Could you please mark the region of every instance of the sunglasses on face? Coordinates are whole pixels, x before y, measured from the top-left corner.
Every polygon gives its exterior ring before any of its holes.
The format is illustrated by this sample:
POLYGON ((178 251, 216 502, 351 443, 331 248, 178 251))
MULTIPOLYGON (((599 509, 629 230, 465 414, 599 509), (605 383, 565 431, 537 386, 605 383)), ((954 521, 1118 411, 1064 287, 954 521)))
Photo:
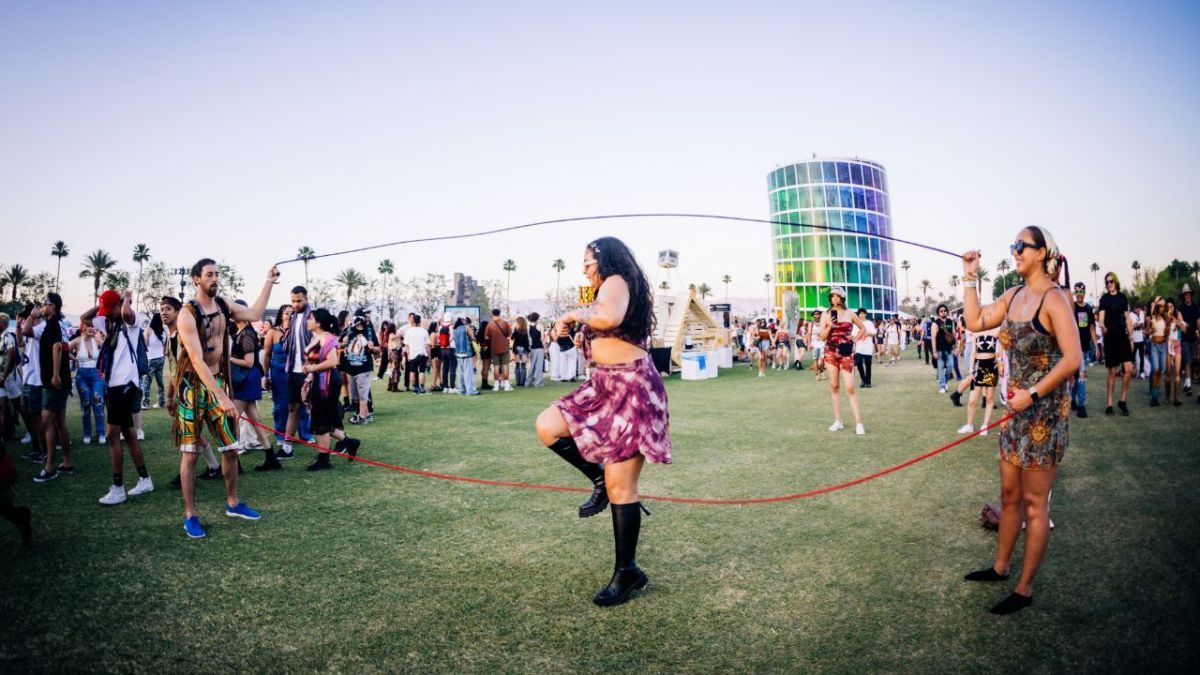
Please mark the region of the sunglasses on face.
POLYGON ((1104 283, 1106 284, 1104 285, 1112 285, 1116 282, 1112 279, 1106 279, 1104 283))
POLYGON ((1039 249, 1044 247, 1033 243, 1027 242, 1023 240, 1017 240, 1012 244, 1010 246, 1010 251, 1015 255, 1020 255, 1027 249, 1039 249))

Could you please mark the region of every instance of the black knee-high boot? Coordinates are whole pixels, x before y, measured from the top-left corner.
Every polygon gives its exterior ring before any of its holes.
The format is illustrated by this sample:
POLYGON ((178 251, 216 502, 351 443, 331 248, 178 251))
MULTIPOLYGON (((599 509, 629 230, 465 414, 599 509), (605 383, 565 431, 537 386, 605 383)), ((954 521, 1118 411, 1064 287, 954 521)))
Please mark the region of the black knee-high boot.
POLYGON ((527 367, 524 363, 518 363, 516 366, 516 370, 517 386, 525 386, 527 367))
POLYGON ((594 603, 600 606, 611 606, 623 603, 648 583, 648 576, 636 565, 636 551, 640 530, 642 508, 640 502, 628 504, 611 504, 615 549, 615 561, 614 572, 610 583, 593 598, 594 603))
POLYGON ((558 440, 553 444, 549 448, 578 470, 591 481, 594 487, 592 495, 579 507, 579 518, 585 518, 601 513, 609 505, 603 469, 600 465, 586 461, 581 455, 572 437, 565 437, 558 440))

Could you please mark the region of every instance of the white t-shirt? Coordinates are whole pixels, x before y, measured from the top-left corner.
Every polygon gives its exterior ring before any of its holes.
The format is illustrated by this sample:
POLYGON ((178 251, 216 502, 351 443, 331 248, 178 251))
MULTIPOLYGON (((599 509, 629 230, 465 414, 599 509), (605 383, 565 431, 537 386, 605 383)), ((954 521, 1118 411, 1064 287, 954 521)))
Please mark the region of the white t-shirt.
POLYGON ((403 338, 407 354, 407 358, 411 360, 423 355, 428 357, 429 351, 429 341, 430 337, 428 331, 422 327, 410 325, 403 330, 403 338))
MULTIPOLYGON (((1144 323, 1144 313, 1140 310, 1136 310, 1131 313, 1132 322, 1134 325, 1134 329, 1131 336, 1134 343, 1139 343, 1144 342, 1145 339, 1143 329, 1142 327, 1144 323)), ((1097 332, 1098 334, 1101 326, 1097 325, 1097 332)))
MULTIPOLYGON (((111 376, 107 381, 107 388, 113 388, 123 386, 130 383, 139 384, 140 380, 137 368, 136 352, 130 353, 130 345, 136 350, 141 330, 142 315, 135 312, 136 317, 134 324, 124 324, 125 335, 130 339, 118 335, 116 340, 111 371, 111 376)), ((93 320, 94 327, 108 335, 109 333, 107 317, 96 316, 93 320)), ((120 310, 114 309, 118 318, 120 310)))
MULTIPOLYGON (((870 356, 875 354, 875 347, 874 340, 869 339, 855 341, 855 353, 863 355, 870 356)), ((873 336, 877 333, 872 323, 866 323, 866 335, 873 336)), ((852 331, 851 337, 856 339, 861 331, 856 325, 852 331)))
POLYGON ((291 372, 302 374, 305 363, 305 354, 307 345, 302 342, 302 330, 296 321, 305 321, 307 320, 302 313, 294 313, 292 319, 293 351, 295 361, 291 372))
POLYGON ((886 329, 885 338, 887 345, 900 345, 900 327, 894 324, 889 324, 886 329))
POLYGON ((25 337, 24 358, 22 367, 23 381, 25 385, 34 386, 43 386, 40 371, 40 353, 39 342, 45 328, 45 321, 40 321, 32 330, 33 338, 25 337))

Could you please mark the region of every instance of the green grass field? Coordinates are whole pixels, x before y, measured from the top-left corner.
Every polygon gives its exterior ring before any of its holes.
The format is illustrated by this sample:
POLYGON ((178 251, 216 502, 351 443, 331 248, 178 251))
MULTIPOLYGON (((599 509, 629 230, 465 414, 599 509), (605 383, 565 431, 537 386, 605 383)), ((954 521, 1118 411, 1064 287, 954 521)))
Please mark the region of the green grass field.
MULTIPOLYGON (((162 410, 147 411, 147 456, 157 490, 117 507, 99 506, 110 476, 104 449, 76 444, 78 475, 35 486, 33 465, 22 462, 16 502, 33 508, 36 545, 24 551, 13 528, 0 521, 0 671, 273 672, 1047 672, 1194 671, 1197 665, 1200 406, 1149 409, 1144 382, 1135 381, 1131 418, 1102 416, 1102 370, 1095 367, 1089 392, 1091 419, 1071 421, 1072 439, 1054 494, 1051 514, 1057 525, 1030 609, 1006 618, 985 612, 1015 584, 967 584, 961 575, 991 563, 996 536, 975 524, 980 505, 998 498, 995 437, 978 439, 895 474, 823 497, 758 506, 702 506, 646 502, 655 515, 644 520, 638 560, 652 582, 631 604, 601 611, 589 601, 611 574, 612 546, 609 514, 581 521, 574 512, 583 495, 473 485, 416 477, 336 460, 333 472, 306 473, 307 448, 281 472, 261 476, 248 470, 262 455, 247 455, 241 496, 265 515, 257 524, 224 518, 220 483, 200 482, 197 501, 210 536, 193 542, 183 534, 181 496, 168 485, 179 464, 162 410)), ((831 434, 828 386, 805 373, 771 371, 760 381, 743 365, 706 382, 669 381, 675 464, 647 466, 642 479, 645 494, 732 498, 788 494, 851 479, 905 460, 955 439, 966 414, 937 393, 931 371, 910 350, 899 368, 876 368, 875 387, 861 394, 869 435, 831 434)), ((406 466, 476 477, 583 486, 582 478, 535 440, 532 419, 568 385, 468 398, 385 393, 376 382, 377 422, 361 431, 364 456, 406 466)), ((73 398, 69 415, 78 431, 78 408, 73 398)))

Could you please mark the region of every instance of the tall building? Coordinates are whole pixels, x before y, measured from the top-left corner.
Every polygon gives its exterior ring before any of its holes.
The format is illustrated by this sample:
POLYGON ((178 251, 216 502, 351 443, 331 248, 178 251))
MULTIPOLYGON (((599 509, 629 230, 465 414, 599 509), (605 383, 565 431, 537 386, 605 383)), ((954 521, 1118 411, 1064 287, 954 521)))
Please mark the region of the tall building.
POLYGON ((768 174, 772 240, 774 304, 782 309, 784 292, 794 291, 798 294, 800 309, 810 316, 812 310, 828 306, 828 290, 834 285, 843 286, 847 292, 846 304, 851 309, 865 308, 873 319, 894 315, 897 309, 896 266, 893 243, 877 235, 892 236, 892 230, 886 172, 883 166, 875 162, 854 158, 815 158, 779 168, 768 174))
POLYGON ((447 303, 454 305, 467 305, 472 303, 473 299, 477 297, 481 289, 473 277, 457 272, 453 274, 452 287, 447 297, 447 303))

